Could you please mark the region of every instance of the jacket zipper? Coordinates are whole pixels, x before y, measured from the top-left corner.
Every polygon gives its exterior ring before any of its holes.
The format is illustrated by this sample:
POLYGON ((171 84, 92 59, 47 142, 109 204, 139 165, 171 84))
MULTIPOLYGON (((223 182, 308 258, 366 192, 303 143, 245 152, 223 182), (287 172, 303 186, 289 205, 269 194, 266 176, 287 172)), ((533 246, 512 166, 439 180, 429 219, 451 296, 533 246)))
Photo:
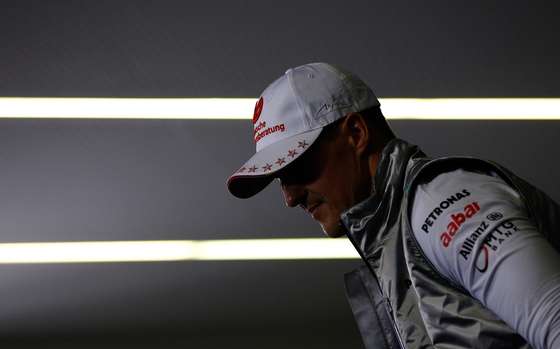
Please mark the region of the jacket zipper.
MULTIPOLYGON (((406 349, 404 345, 398 329, 396 325, 392 307, 388 298, 384 296, 380 283, 377 277, 368 262, 363 253, 359 248, 346 229, 346 234, 348 238, 359 254, 361 258, 364 262, 368 268, 368 270, 372 273, 377 284, 382 298, 384 301, 385 309, 389 316, 389 321, 391 324, 394 332, 399 344, 400 348, 406 349)), ((340 223, 345 227, 342 221, 340 223)))
MULTIPOLYGON (((389 299, 384 297, 386 310, 389 314, 390 318, 391 325, 392 323, 393 330, 396 336, 400 346, 400 348, 405 349, 406 349, 403 343, 401 338, 400 333, 396 325, 393 310, 389 299)), ((383 292, 382 295, 383 297, 383 292)))

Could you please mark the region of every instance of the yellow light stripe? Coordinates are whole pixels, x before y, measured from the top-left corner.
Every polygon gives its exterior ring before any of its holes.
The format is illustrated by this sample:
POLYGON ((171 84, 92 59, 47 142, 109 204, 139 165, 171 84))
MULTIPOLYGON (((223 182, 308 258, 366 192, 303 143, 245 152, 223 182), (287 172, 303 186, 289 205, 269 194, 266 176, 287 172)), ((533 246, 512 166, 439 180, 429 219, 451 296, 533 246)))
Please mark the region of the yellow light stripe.
POLYGON ((560 120, 560 98, 450 98, 414 99, 391 98, 391 99, 380 100, 383 112, 390 119, 448 120, 560 120))
POLYGON ((52 98, 0 97, 0 118, 65 118, 78 119, 82 118, 119 119, 248 119, 253 111, 255 99, 213 98, 52 98))
POLYGON ((237 260, 290 260, 313 259, 354 259, 360 257, 347 239, 309 238, 298 238, 296 239, 252 239, 230 240, 178 240, 156 241, 113 241, 91 242, 5 243, 0 243, 0 264, 60 263, 138 262, 171 261, 214 261, 237 260))
MULTIPOLYGON (((63 118, 78 119, 82 118, 95 119, 188 119, 227 120, 250 119, 253 111, 255 99, 251 98, 38 98, 16 97, 0 97, 0 118, 63 118)), ((380 98, 382 109, 388 119, 419 120, 560 120, 560 98, 380 98)))

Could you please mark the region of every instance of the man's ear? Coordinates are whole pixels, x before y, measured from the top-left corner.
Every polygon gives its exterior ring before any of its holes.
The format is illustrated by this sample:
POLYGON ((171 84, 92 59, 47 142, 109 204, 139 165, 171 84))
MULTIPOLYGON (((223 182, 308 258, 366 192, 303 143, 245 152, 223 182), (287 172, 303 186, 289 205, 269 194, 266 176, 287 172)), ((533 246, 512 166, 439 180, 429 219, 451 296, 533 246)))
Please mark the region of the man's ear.
POLYGON ((350 145, 354 148, 359 155, 363 155, 367 150, 369 148, 370 138, 372 136, 367 125, 365 118, 361 113, 357 112, 352 112, 347 114, 343 123, 343 127, 344 133, 348 140, 350 145))

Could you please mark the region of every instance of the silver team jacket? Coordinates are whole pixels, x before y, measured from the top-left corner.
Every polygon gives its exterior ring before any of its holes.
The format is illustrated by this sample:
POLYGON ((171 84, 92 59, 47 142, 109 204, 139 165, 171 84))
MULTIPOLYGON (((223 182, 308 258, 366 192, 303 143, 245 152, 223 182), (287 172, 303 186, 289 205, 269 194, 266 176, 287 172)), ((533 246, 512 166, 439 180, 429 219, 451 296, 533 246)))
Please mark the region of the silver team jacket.
POLYGON ((532 348, 525 340, 492 312, 474 298, 460 285, 439 272, 425 255, 414 235, 410 222, 411 208, 417 184, 435 177, 439 174, 461 168, 476 171, 496 174, 519 193, 531 219, 541 233, 556 249, 560 250, 560 207, 543 193, 504 168, 494 163, 474 158, 456 157, 429 159, 418 148, 396 138, 384 148, 374 180, 374 195, 343 213, 341 220, 347 231, 347 235, 364 261, 365 265, 345 275, 346 293, 366 348, 532 348))

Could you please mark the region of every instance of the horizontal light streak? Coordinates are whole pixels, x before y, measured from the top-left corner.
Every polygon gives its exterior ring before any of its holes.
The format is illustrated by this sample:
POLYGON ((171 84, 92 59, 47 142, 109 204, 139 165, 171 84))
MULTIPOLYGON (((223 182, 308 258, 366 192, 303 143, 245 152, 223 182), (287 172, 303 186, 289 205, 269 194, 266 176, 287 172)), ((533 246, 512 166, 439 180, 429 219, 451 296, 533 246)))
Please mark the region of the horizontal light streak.
POLYGON ((112 241, 90 242, 6 243, 0 243, 0 264, 60 263, 138 262, 173 261, 215 261, 238 260, 291 260, 314 259, 349 259, 360 258, 348 239, 306 238, 294 239, 251 239, 229 240, 178 240, 156 241, 112 241))
POLYGON ((123 119, 248 119, 254 108, 255 99, 215 98, 52 98, 0 97, 0 118, 93 118, 110 119, 114 118, 123 119))
MULTIPOLYGON (((251 119, 255 100, 251 98, 39 98, 17 97, 0 97, 0 118, 63 118, 78 119, 82 118, 101 119, 191 119, 224 120, 251 119)), ((419 120, 560 120, 560 98, 380 98, 382 109, 388 119, 419 120)))
POLYGON ((401 98, 393 98, 380 100, 383 112, 390 119, 448 120, 560 120, 560 98, 431 98, 422 99, 416 98, 405 99, 401 98))

